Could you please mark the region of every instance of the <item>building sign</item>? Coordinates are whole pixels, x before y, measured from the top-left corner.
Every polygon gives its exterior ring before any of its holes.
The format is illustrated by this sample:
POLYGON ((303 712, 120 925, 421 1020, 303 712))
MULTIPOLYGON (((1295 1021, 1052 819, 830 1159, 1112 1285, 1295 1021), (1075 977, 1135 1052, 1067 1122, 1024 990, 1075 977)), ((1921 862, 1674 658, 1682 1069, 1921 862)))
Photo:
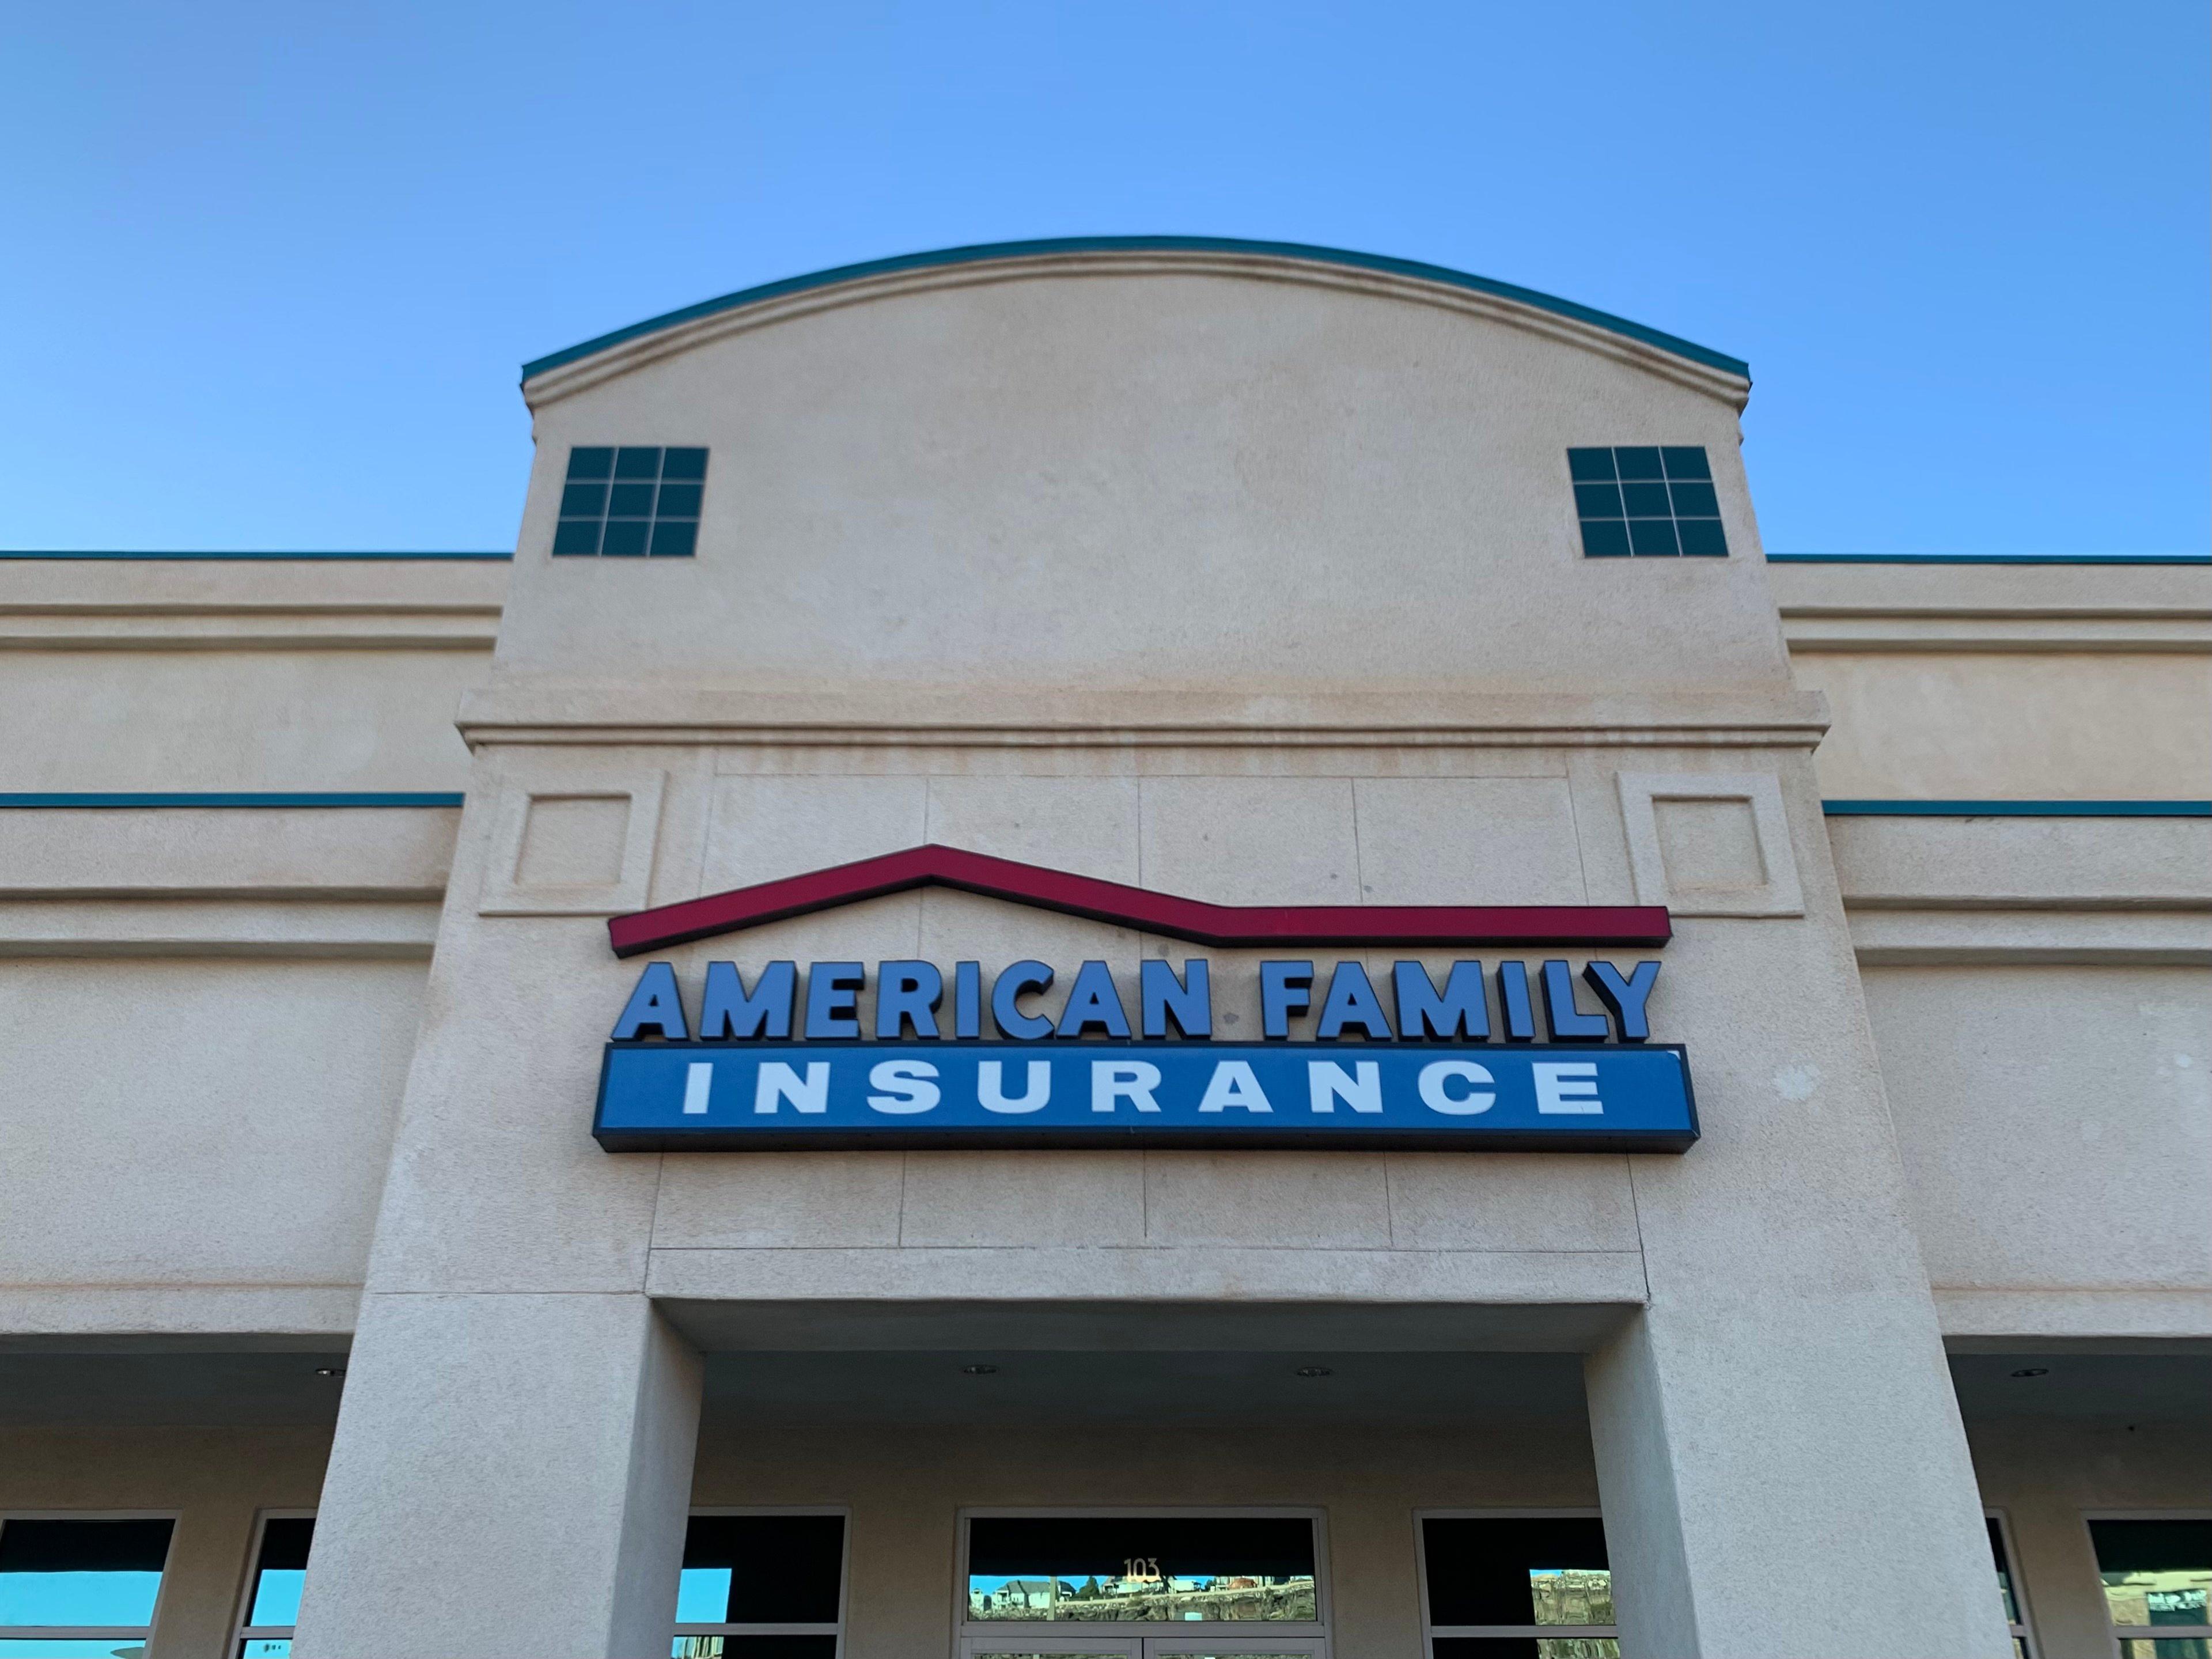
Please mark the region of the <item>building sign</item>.
MULTIPOLYGON (((1649 1040, 1658 962, 1590 959, 1577 975, 1565 958, 1398 962, 1377 976, 1360 960, 1267 959, 1241 1009, 1220 1011, 1239 1041, 1219 1038, 1212 961, 1145 959, 1129 984, 1094 960, 1065 976, 1043 961, 1020 961, 987 976, 979 963, 916 961, 769 963, 749 982, 734 963, 711 961, 689 994, 667 961, 648 962, 616 1021, 605 1054, 593 1134, 609 1152, 1064 1146, 1322 1147, 1682 1152, 1698 1136, 1685 1051, 1649 1040)), ((1018 902, 1055 882, 1109 890, 1049 907, 1128 921, 1138 894, 1148 931, 1364 944, 1664 942, 1663 910, 1401 908, 1233 911, 935 848, 623 918, 610 924, 618 951, 631 954, 945 877, 984 875, 1018 902), (892 860, 939 867, 940 874, 883 884, 892 860)))

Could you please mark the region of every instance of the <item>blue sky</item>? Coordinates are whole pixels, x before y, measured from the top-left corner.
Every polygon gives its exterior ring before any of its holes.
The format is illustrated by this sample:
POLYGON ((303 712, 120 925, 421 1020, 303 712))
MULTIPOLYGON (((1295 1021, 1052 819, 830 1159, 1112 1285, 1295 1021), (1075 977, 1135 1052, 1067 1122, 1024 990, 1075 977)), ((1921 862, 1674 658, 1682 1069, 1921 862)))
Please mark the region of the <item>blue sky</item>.
POLYGON ((514 382, 519 362, 678 305, 806 270, 933 246, 1058 234, 1182 232, 1321 243, 1427 260, 1570 296, 1750 360, 1747 459, 1770 550, 1905 552, 2198 552, 2207 546, 2208 21, 2202 0, 1988 3, 1492 3, 855 4, 141 3, 15 9, 0 64, 0 299, 1 546, 144 548, 489 548, 513 544, 530 442, 514 382))

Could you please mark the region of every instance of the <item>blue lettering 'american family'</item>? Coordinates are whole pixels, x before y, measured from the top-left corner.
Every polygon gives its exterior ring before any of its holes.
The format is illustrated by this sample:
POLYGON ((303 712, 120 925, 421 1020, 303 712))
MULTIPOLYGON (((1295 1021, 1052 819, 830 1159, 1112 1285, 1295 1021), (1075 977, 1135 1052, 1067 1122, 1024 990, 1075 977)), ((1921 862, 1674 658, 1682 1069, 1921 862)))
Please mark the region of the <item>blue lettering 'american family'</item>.
MULTIPOLYGON (((1036 959, 1016 962, 986 981, 978 962, 957 962, 950 977, 927 960, 888 960, 877 964, 872 1033, 864 1030, 860 1001, 869 979, 861 962, 816 962, 802 975, 793 961, 769 963, 749 986, 733 963, 708 963, 693 1022, 672 963, 654 961, 645 968, 611 1035, 612 1042, 805 1042, 978 1040, 988 1026, 1004 1040, 1212 1038, 1215 1033, 1210 963, 1198 957, 1176 969, 1165 960, 1144 960, 1137 971, 1135 1021, 1106 963, 1083 962, 1052 1012, 1054 969, 1036 959)), ((1389 1002, 1360 962, 1338 961, 1322 985, 1312 961, 1263 961, 1257 979, 1261 1036, 1269 1041, 1309 1039, 1450 1042, 1538 1042, 1538 1006, 1553 1043, 1644 1043, 1651 1036, 1647 1010, 1661 964, 1647 959, 1625 973, 1610 962, 1589 961, 1578 975, 1602 1012, 1582 1006, 1568 962, 1544 961, 1533 975, 1524 962, 1453 962, 1440 984, 1423 963, 1398 961, 1388 976, 1389 1002)))

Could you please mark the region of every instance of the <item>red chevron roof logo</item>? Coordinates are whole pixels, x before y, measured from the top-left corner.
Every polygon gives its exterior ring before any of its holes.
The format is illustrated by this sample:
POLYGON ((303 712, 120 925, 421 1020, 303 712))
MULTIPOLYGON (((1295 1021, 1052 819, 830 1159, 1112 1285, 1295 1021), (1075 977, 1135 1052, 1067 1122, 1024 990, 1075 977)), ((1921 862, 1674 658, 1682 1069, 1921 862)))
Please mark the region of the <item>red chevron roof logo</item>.
POLYGON ((1219 948, 1390 945, 1413 948, 1529 945, 1660 946, 1672 936, 1669 913, 1663 906, 1233 906, 1206 902, 947 846, 931 844, 611 918, 607 926, 615 955, 629 957, 890 894, 934 884, 1219 948))

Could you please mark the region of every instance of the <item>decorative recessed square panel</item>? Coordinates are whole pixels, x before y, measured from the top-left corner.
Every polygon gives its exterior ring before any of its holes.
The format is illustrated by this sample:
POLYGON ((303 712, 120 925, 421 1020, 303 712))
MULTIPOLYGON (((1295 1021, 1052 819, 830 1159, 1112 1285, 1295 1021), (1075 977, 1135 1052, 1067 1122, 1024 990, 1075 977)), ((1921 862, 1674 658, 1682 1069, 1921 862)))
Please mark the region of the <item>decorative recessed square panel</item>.
POLYGON ((1771 774, 1623 774, 1618 781, 1638 902, 1665 905, 1676 916, 1781 917, 1802 915, 1805 910, 1779 781, 1771 774))
POLYGON ((613 779, 580 778, 576 782, 509 783, 501 792, 478 914, 491 915, 604 915, 639 908, 647 902, 665 775, 655 772, 613 779))

